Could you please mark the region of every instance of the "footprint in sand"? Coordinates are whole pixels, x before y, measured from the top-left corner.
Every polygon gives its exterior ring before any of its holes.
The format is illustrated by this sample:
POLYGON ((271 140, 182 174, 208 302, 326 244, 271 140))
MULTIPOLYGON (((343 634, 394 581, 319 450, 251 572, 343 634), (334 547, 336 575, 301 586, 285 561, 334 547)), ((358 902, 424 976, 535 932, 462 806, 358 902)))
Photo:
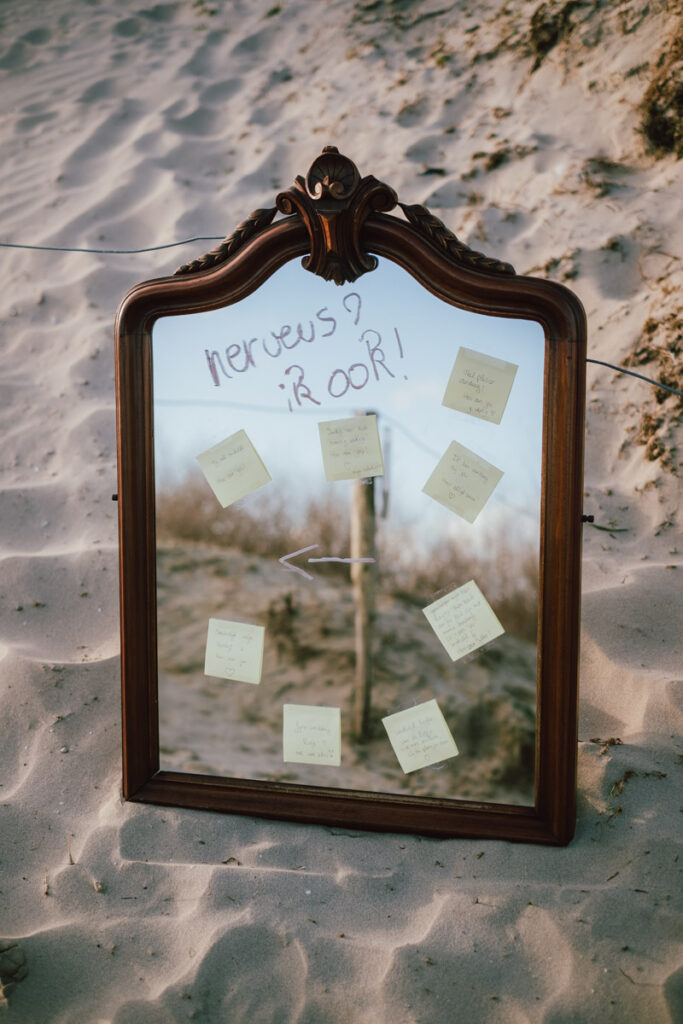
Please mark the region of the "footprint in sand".
POLYGON ((412 127, 424 122, 429 109, 429 100, 425 97, 420 97, 415 100, 404 104, 398 112, 395 121, 402 127, 412 127))
POLYGON ((142 28, 142 24, 140 20, 131 16, 119 22, 113 27, 113 32, 117 35, 123 38, 132 38, 139 34, 142 28))
POLYGON ((242 87, 242 79, 238 78, 233 78, 214 83, 202 90, 199 94, 199 101, 202 105, 206 104, 210 105, 223 103, 237 93, 242 87))
POLYGON ((203 137, 217 134, 224 124, 224 116, 220 110, 199 106, 186 116, 178 118, 167 116, 165 120, 167 127, 180 134, 203 137))
POLYGON ((244 38, 233 47, 231 55, 236 57, 243 56, 257 57, 261 60, 265 60, 270 48, 271 42, 278 37, 279 33, 275 27, 271 26, 244 38))
POLYGON ((582 272, 597 282, 600 293, 606 298, 619 299, 627 299, 636 294, 642 286, 639 264, 640 248, 633 240, 624 235, 615 235, 605 241, 599 248, 585 251, 582 260, 582 272))
POLYGON ((16 132, 27 132, 40 125, 52 120, 57 116, 56 112, 46 109, 46 104, 41 102, 30 104, 23 108, 21 112, 24 116, 19 118, 16 123, 15 128, 16 132))
POLYGON ((116 95, 116 83, 114 79, 110 78, 104 78, 93 83, 85 90, 79 98, 79 102, 84 103, 89 103, 96 102, 100 100, 112 98, 116 95))
POLYGON ((33 47, 44 45, 51 39, 51 33, 47 28, 39 27, 27 32, 11 45, 0 58, 0 69, 9 70, 18 70, 30 61, 33 47))
POLYGON ((139 16, 158 23, 166 23, 171 22, 174 18, 176 13, 176 9, 178 5, 174 4, 157 4, 153 7, 139 11, 139 16))
POLYGON ((6 1001, 6 997, 14 987, 16 983, 24 979, 28 973, 24 951, 14 940, 0 940, 0 1011, 6 1001))
POLYGON ((271 103, 266 104, 261 107, 254 109, 247 123, 255 125, 266 127, 273 123, 282 113, 282 104, 276 100, 271 103))
POLYGON ((21 41, 25 42, 33 46, 45 44, 51 39, 51 34, 48 28, 43 27, 39 27, 29 31, 21 37, 21 41))
POLYGON ((444 157, 444 143, 443 134, 426 136, 409 146, 404 155, 406 159, 417 163, 433 165, 441 162, 444 157))
POLYGON ((205 79, 210 78, 226 70, 224 56, 221 52, 218 66, 213 66, 217 56, 217 47, 224 39, 224 33, 217 31, 211 31, 205 35, 201 44, 186 63, 180 69, 180 74, 188 74, 205 79))

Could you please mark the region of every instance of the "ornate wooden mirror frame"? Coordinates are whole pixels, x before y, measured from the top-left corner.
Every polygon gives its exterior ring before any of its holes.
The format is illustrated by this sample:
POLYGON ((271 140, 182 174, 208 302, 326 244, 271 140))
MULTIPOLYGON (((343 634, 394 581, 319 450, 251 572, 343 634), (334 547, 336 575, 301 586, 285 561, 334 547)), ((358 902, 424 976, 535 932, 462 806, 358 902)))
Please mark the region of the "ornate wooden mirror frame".
POLYGON ((277 196, 275 207, 255 211, 215 251, 177 270, 176 275, 139 284, 125 296, 118 311, 116 333, 123 721, 123 794, 129 800, 366 829, 561 844, 570 841, 575 825, 578 661, 584 408, 585 316, 579 300, 560 284, 516 275, 511 266, 472 251, 423 207, 402 205, 391 188, 371 176, 361 177, 353 162, 328 146, 293 187, 277 196), (398 264, 438 299, 464 310, 504 318, 523 318, 540 323, 545 334, 545 373, 543 405, 535 777, 535 802, 532 807, 357 791, 160 770, 159 740, 152 328, 158 317, 207 311, 236 303, 260 287, 281 266, 301 256, 306 270, 341 285, 375 268, 377 255, 398 264), (405 218, 388 213, 398 205, 405 218))

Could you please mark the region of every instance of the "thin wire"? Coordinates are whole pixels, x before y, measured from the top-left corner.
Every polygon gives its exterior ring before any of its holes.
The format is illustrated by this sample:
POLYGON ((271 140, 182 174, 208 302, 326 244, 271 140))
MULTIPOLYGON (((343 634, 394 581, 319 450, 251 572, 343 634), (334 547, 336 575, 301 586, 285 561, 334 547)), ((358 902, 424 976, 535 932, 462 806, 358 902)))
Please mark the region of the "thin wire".
POLYGON ((625 374, 629 375, 647 382, 659 388, 662 388, 683 398, 683 392, 663 383, 654 380, 650 378, 620 366, 615 365, 610 363, 595 359, 587 358, 587 362, 604 366, 625 374))
MULTIPOLYGON (((246 411, 280 414, 290 416, 293 412, 283 407, 234 402, 230 400, 174 399, 157 399, 154 404, 169 406, 190 406, 231 408, 246 411)), ((320 416, 320 411, 316 409, 297 409, 294 415, 301 416, 309 415, 320 416)), ((347 407, 337 407, 334 411, 352 415, 356 412, 357 408, 347 407)))
POLYGON ((145 248, 133 249, 107 249, 75 248, 52 246, 30 245, 14 243, 0 242, 0 247, 40 251, 100 254, 138 254, 168 249, 195 242, 222 241, 225 236, 196 236, 174 242, 145 248))

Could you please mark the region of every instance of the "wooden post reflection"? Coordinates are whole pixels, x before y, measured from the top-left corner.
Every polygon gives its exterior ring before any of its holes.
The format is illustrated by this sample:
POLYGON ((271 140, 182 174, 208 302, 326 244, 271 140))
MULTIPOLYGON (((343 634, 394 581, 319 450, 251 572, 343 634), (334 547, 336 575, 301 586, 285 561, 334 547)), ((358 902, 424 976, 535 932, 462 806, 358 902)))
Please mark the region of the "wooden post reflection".
MULTIPOLYGON (((356 671, 352 719, 354 739, 362 742, 370 739, 370 719, 372 676, 372 646, 375 616, 375 594, 377 571, 376 561, 369 563, 352 562, 351 575, 355 612, 355 637, 356 671)), ((352 558, 376 558, 375 527, 375 478, 354 481, 352 490, 350 536, 352 558)))

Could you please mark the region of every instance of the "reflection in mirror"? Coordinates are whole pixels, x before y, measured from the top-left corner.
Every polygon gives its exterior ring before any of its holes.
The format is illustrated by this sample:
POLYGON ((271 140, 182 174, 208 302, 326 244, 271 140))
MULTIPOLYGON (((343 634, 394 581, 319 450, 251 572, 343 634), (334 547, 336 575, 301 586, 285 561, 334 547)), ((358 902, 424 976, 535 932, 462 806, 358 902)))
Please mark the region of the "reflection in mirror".
POLYGON ((396 264, 380 259, 378 269, 341 289, 310 274, 293 260, 237 305, 198 314, 162 317, 153 328, 154 447, 156 475, 160 767, 188 772, 357 790, 533 805, 544 333, 537 322, 469 314, 434 297, 396 264))

